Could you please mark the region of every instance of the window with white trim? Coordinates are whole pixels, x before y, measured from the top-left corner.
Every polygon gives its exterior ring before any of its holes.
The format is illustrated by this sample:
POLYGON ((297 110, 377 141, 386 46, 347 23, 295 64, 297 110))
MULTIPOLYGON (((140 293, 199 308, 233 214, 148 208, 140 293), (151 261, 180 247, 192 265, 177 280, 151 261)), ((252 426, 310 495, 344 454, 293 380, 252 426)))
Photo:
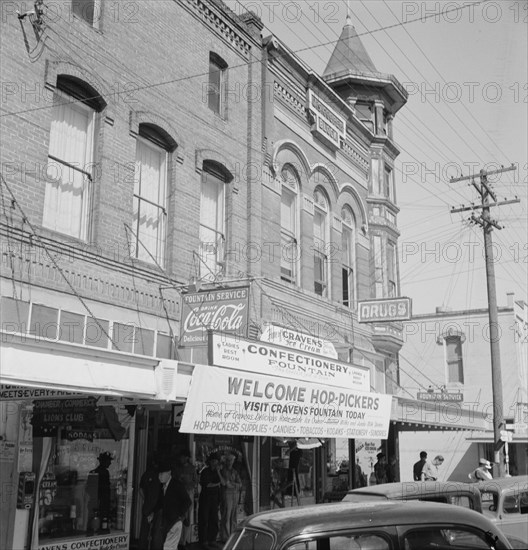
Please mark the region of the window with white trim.
POLYGON ((136 146, 136 174, 134 180, 133 208, 134 216, 135 247, 133 251, 135 258, 151 263, 162 265, 164 260, 167 218, 167 177, 168 155, 167 149, 163 147, 163 141, 153 128, 145 125, 140 125, 136 146))
POLYGON ((83 97, 90 98, 90 92, 71 95, 57 89, 54 94, 47 169, 47 174, 42 225, 47 228, 86 241, 89 236, 93 180, 92 182, 94 129, 95 109, 83 97))
POLYGON ((286 282, 294 284, 297 282, 297 269, 296 269, 298 254, 297 219, 297 201, 299 185, 298 178, 293 168, 289 165, 285 165, 281 172, 282 185, 281 190, 281 237, 280 260, 281 279, 286 282))
POLYGON ((314 292, 320 296, 328 296, 328 253, 329 247, 328 236, 329 232, 328 227, 328 202, 322 191, 316 190, 314 193, 314 226, 313 230, 314 244, 314 292))
POLYGON ((341 245, 342 281, 342 297, 343 305, 350 308, 354 307, 355 300, 355 222, 352 211, 349 207, 344 207, 341 212, 342 226, 341 245))
POLYGON ((200 220, 199 236, 200 240, 200 248, 199 252, 200 262, 200 278, 206 280, 214 280, 219 273, 223 270, 224 262, 225 234, 225 190, 226 180, 223 174, 210 165, 204 165, 201 187, 200 220))

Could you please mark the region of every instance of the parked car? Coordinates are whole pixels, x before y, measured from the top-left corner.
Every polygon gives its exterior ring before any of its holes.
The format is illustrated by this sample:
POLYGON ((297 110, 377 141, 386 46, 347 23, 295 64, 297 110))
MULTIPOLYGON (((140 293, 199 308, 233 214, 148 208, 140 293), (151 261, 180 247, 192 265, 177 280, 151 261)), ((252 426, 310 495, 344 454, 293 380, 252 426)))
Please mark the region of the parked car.
POLYGON ((387 499, 392 500, 414 500, 438 502, 457 505, 483 513, 493 522, 499 526, 514 548, 521 548, 528 549, 528 476, 518 476, 474 483, 456 482, 407 482, 375 485, 348 491, 343 500, 351 502, 361 502, 387 499))
POLYGON ((458 505, 478 512, 482 512, 480 492, 476 485, 463 482, 411 481, 412 482, 390 483, 370 486, 348 491, 342 501, 349 502, 356 502, 378 500, 415 500, 435 502, 458 505))
POLYGON ((396 502, 389 499, 369 502, 344 502, 282 509, 259 513, 245 519, 227 541, 224 550, 421 550, 434 549, 468 550, 477 549, 500 550, 513 548, 498 528, 482 514, 456 506, 425 502, 396 502))
POLYGON ((475 483, 474 486, 480 490, 483 514, 496 524, 509 537, 516 537, 526 542, 524 547, 528 549, 528 476, 518 476, 514 477, 502 478, 475 483))

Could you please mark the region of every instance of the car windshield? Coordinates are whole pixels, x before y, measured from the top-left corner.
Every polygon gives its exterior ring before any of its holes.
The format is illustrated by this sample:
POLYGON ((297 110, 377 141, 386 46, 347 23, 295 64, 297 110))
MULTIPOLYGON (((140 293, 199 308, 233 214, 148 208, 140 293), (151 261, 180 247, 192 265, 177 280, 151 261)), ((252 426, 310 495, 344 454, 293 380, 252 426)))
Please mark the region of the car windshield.
POLYGON ((243 529, 232 534, 224 547, 224 550, 271 550, 273 546, 273 537, 267 533, 251 529, 243 529))

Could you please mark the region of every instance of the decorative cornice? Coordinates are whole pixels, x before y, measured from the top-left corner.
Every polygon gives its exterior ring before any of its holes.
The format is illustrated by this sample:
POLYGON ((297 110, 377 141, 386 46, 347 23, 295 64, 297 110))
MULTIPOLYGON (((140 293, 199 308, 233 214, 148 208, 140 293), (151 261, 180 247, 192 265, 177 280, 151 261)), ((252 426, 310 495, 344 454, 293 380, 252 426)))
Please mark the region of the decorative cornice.
POLYGON ((240 34, 206 2, 203 0, 184 0, 187 7, 191 9, 206 24, 236 50, 246 58, 249 58, 249 52, 251 48, 249 41, 245 40, 240 34))
POLYGON ((304 101, 301 101, 288 90, 278 82, 276 80, 274 83, 274 96, 285 103, 295 112, 299 115, 304 118, 307 116, 307 111, 306 106, 304 101))

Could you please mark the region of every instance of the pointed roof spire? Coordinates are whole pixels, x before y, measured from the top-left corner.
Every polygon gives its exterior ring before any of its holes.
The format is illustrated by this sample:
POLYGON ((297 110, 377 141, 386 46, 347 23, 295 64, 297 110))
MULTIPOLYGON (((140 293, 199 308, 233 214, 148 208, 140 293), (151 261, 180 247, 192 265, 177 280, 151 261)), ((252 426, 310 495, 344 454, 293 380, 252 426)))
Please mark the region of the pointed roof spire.
POLYGON ((350 71, 355 73, 359 72, 376 73, 378 72, 374 64, 362 43, 352 23, 349 1, 347 3, 347 13, 346 22, 344 26, 340 37, 324 72, 323 77, 333 74, 345 73, 350 71))

